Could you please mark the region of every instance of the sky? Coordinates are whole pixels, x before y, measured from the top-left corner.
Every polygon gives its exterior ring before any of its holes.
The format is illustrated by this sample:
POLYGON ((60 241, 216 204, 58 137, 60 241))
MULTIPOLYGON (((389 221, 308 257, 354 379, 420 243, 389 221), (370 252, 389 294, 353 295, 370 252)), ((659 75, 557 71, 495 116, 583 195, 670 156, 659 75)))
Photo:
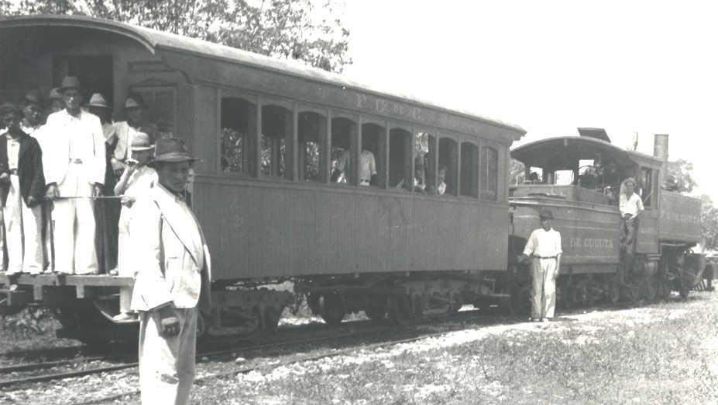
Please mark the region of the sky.
POLYGON ((347 77, 386 91, 413 95, 420 99, 521 126, 528 132, 521 143, 551 136, 574 135, 577 127, 598 127, 606 129, 614 144, 628 149, 637 133, 639 151, 652 154, 654 133, 670 134, 669 159, 686 159, 694 164, 694 174, 699 186, 697 193, 705 193, 718 203, 718 181, 714 180, 718 162, 718 30, 718 4, 707 1, 601 1, 443 0, 344 0, 342 21, 350 31, 350 54, 354 62, 343 71, 347 77))

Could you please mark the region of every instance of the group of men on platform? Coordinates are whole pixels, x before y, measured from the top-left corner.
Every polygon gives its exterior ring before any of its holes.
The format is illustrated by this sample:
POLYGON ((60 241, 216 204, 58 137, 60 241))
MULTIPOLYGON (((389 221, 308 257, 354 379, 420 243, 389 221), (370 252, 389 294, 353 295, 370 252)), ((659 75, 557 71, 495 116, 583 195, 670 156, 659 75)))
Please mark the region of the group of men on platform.
POLYGON ((117 254, 117 226, 120 208, 119 204, 98 204, 97 197, 115 195, 114 186, 121 174, 133 166, 132 147, 150 149, 157 127, 144 124, 142 100, 137 96, 129 96, 125 103, 127 121, 112 123, 111 109, 104 96, 98 93, 93 94, 88 104, 83 105, 80 81, 75 77, 64 77, 61 87, 51 90, 47 111, 43 107, 42 97, 35 90, 27 93, 21 103, 4 102, 0 107, 0 134, 6 134, 0 138, 0 195, 2 199, 3 228, 4 234, 0 240, 5 246, 0 252, 8 255, 0 260, 0 266, 7 274, 53 272, 69 274, 97 274, 100 268, 113 269, 116 265, 114 258, 117 254), (98 266, 98 247, 100 259, 104 261, 103 266, 98 266))

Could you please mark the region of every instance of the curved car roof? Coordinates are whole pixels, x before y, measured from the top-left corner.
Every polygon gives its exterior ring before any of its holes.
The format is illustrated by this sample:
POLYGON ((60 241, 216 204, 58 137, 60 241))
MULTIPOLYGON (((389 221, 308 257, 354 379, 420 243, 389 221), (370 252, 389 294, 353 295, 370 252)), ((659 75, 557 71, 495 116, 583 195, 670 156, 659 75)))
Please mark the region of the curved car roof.
POLYGON ((110 32, 130 38, 140 43, 152 53, 164 50, 180 51, 200 56, 239 64, 255 66, 285 74, 379 95, 385 97, 446 111, 473 119, 519 132, 515 139, 520 138, 526 131, 518 126, 483 117, 470 112, 447 108, 409 96, 388 93, 348 79, 337 74, 309 66, 297 61, 274 58, 211 42, 133 25, 97 18, 82 16, 48 15, 35 15, 31 16, 0 17, 0 29, 7 28, 43 26, 61 26, 93 29, 110 32))
POLYGON ((559 168, 571 168, 577 160, 594 159, 599 153, 604 161, 614 161, 619 167, 629 167, 635 164, 654 167, 658 167, 662 164, 661 160, 652 156, 637 152, 625 150, 607 142, 593 138, 576 136, 564 136, 544 139, 525 144, 515 148, 511 152, 511 156, 529 166, 559 168))

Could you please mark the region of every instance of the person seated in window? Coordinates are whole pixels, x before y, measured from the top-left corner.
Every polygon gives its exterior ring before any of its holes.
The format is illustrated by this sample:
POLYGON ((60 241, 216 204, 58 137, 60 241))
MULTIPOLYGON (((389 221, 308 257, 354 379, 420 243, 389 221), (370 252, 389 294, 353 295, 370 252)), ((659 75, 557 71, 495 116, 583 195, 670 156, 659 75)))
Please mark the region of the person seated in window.
POLYGON ((446 166, 441 166, 439 169, 436 190, 436 194, 439 195, 444 195, 446 191, 447 187, 447 185, 445 181, 446 179, 447 170, 448 170, 446 166))
POLYGON ((530 172, 529 176, 528 177, 525 181, 526 184, 535 184, 540 183, 540 180, 537 172, 530 172))
POLYGON ((402 179, 396 184, 395 188, 399 189, 403 189, 412 190, 412 188, 414 192, 426 192, 427 187, 424 178, 424 167, 415 166, 415 170, 413 180, 413 184, 411 187, 406 184, 405 179, 402 179))
MULTIPOLYGON (((367 149, 363 149, 360 155, 359 176, 359 186, 365 186, 376 185, 377 177, 376 161, 373 152, 367 149)), ((336 165, 333 170, 331 178, 332 182, 343 183, 348 183, 351 171, 351 150, 347 149, 342 154, 336 161, 336 165)))
POLYGON ((593 166, 587 166, 583 174, 578 176, 578 183, 581 187, 589 189, 596 189, 599 185, 599 177, 596 168, 593 166))

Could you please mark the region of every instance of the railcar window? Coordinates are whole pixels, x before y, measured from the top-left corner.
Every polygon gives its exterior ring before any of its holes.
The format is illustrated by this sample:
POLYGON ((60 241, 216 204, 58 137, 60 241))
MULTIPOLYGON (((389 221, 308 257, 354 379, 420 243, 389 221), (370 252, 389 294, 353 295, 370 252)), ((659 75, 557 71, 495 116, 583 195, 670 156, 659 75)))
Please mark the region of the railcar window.
POLYGON ((498 196, 498 154, 497 150, 491 147, 482 147, 481 180, 481 198, 489 200, 496 200, 498 196))
POLYGON ((256 173, 254 159, 253 147, 256 130, 256 106, 249 101, 239 98, 223 98, 221 102, 221 154, 220 163, 222 172, 237 173, 243 173, 252 175, 256 173))
POLYGON ((325 178, 322 163, 323 159, 326 159, 324 149, 323 151, 324 140, 327 135, 327 118, 315 112, 302 112, 298 114, 298 131, 299 153, 298 155, 299 181, 310 181, 323 182, 325 178))
POLYGON ((456 180, 458 173, 457 162, 458 164, 458 158, 457 143, 453 139, 447 138, 441 138, 439 141, 439 165, 437 187, 438 194, 447 194, 456 195, 457 187, 456 180))
POLYGON ((465 196, 478 197, 478 147, 470 142, 463 142, 461 145, 461 159, 460 194, 465 196))
POLYGON ((332 118, 331 143, 331 159, 332 163, 331 168, 331 179, 332 183, 351 184, 355 185, 357 184, 353 169, 354 155, 353 151, 356 143, 356 138, 357 124, 353 121, 347 118, 342 117, 332 118))
POLYGON ((414 143, 414 191, 419 192, 426 192, 428 188, 427 175, 429 171, 429 166, 428 162, 430 135, 425 132, 419 132, 415 134, 414 143))
POLYGON ((437 138, 433 135, 426 133, 427 147, 428 148, 427 152, 424 156, 424 160, 426 179, 426 191, 433 194, 437 194, 437 179, 438 163, 437 165, 438 149, 437 138))
POLYGON ((385 128, 379 125, 372 123, 366 123, 362 125, 362 152, 360 156, 360 170, 359 175, 360 185, 370 185, 383 187, 386 183, 386 164, 384 155, 385 145, 384 141, 385 137, 385 128))
POLYGON ((287 155, 288 149, 292 135, 292 112, 283 107, 274 105, 266 105, 262 107, 262 124, 261 149, 261 171, 263 176, 284 177, 289 177, 288 168, 287 155))
POLYGON ((410 190, 413 188, 413 177, 411 169, 413 156, 412 135, 409 131, 399 128, 394 128, 390 130, 389 154, 389 183, 392 187, 410 190))

